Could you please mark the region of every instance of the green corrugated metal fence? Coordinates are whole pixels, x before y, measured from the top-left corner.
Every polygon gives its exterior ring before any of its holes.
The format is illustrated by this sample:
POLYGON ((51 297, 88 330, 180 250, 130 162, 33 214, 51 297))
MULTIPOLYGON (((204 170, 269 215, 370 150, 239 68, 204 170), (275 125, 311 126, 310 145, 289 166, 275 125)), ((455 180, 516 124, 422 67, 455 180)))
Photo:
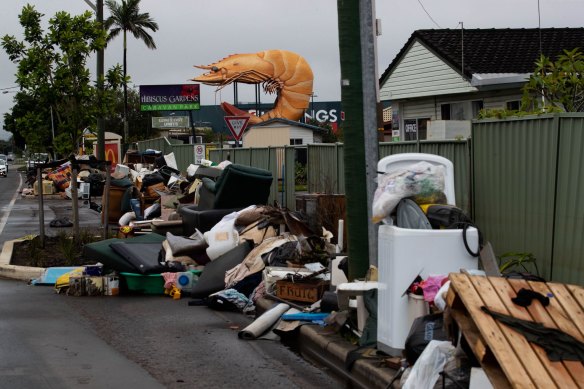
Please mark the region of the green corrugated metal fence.
MULTIPOLYGON (((470 183, 470 146, 469 141, 423 141, 419 142, 379 143, 379 158, 395 154, 420 152, 441 155, 454 163, 455 182, 455 192, 457 206, 470 213, 471 188, 470 183)), ((315 144, 308 146, 308 162, 307 166, 308 178, 308 192, 313 193, 334 193, 341 194, 345 193, 344 164, 351 161, 344 161, 343 144, 315 144)))
MULTIPOLYGON (((412 152, 430 153, 446 157, 454 163, 456 200, 457 205, 472 216, 487 240, 491 242, 497 255, 509 252, 527 252, 535 254, 542 277, 555 281, 584 284, 584 241, 581 237, 584 226, 584 208, 579 204, 584 195, 584 114, 557 114, 501 120, 484 120, 472 122, 472 141, 434 141, 383 143, 379 145, 379 158, 389 155, 412 152)), ((278 180, 278 185, 273 185, 270 200, 290 209, 295 209, 295 147, 250 148, 210 150, 210 159, 217 162, 229 159, 233 162, 270 170, 278 180)), ((344 163, 343 144, 314 144, 302 147, 307 149, 307 179, 309 193, 345 193, 344 163)), ((167 154, 173 151, 181 172, 194 161, 193 145, 174 145, 163 138, 139 142, 139 150, 155 149, 167 154)))
POLYGON ((498 255, 508 252, 527 252, 535 255, 541 275, 547 279, 562 282, 584 284, 584 269, 582 257, 584 250, 584 241, 581 237, 584 224, 584 210, 579 204, 584 195, 584 175, 582 151, 584 147, 584 114, 558 114, 514 119, 481 121, 474 122, 472 126, 474 178, 474 217, 498 255))

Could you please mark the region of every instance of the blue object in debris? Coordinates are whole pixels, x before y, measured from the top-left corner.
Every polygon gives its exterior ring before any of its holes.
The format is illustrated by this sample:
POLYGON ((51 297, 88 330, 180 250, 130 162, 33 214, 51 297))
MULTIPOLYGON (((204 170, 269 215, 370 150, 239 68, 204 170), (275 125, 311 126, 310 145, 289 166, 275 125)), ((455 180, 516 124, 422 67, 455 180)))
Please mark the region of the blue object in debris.
POLYGON ((79 268, 79 265, 74 267, 50 267, 45 270, 43 274, 37 279, 32 280, 30 284, 37 285, 54 285, 59 277, 64 274, 79 268))
POLYGON ((289 314, 286 314, 282 315, 282 320, 289 321, 293 321, 297 320, 304 321, 321 321, 326 318, 329 314, 330 313, 293 313, 289 314))

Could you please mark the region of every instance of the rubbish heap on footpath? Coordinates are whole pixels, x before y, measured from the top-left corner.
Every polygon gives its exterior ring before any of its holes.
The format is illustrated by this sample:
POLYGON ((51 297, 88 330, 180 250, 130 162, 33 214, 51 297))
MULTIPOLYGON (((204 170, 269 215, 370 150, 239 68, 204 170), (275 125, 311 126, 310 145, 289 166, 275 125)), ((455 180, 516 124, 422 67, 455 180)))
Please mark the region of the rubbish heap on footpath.
MULTIPOLYGON (((226 161, 189 166, 185 176, 177 169, 174 157, 151 150, 148 163, 138 162, 115 166, 108 186, 102 172, 81 169, 80 180, 89 183, 89 195, 103 195, 102 219, 117 230, 117 237, 85 245, 83 255, 97 265, 57 270, 49 268, 36 284, 54 284, 57 292, 69 295, 119 295, 137 293, 164 296, 170 300, 188 299, 188 305, 204 305, 211 309, 236 311, 256 317, 250 325, 239 331, 239 339, 251 340, 292 334, 308 323, 319 334, 336 333, 353 345, 342 362, 348 373, 359 360, 373 359, 390 373, 390 379, 377 384, 383 387, 425 388, 436 387, 517 387, 528 381, 535 385, 577 387, 582 381, 584 350, 584 328, 579 324, 584 311, 584 287, 551 283, 526 272, 511 271, 501 275, 489 243, 484 241, 477 226, 455 203, 453 163, 442 157, 426 154, 397 154, 378 161, 378 186, 372 205, 373 221, 379 224, 379 267, 371 266, 365 280, 349 280, 343 219, 336 222, 337 231, 328 231, 301 212, 267 204, 273 185, 279 184, 269 171, 226 161)), ((68 164, 45 173, 46 182, 69 197, 67 177, 68 164)))

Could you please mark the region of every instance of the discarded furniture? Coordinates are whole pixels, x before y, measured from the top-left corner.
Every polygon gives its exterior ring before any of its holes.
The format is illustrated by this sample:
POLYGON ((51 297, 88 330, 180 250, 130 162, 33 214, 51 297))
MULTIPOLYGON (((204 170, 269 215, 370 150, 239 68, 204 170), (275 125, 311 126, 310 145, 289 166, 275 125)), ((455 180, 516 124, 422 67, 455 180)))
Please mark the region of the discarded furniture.
POLYGON ((494 387, 498 388, 515 387, 553 387, 564 388, 581 387, 584 374, 584 364, 578 361, 550 361, 544 349, 527 341, 526 337, 509 326, 500 322, 481 310, 482 305, 492 311, 530 322, 537 322, 548 328, 558 329, 582 342, 584 341, 584 288, 579 286, 555 283, 547 283, 497 277, 485 277, 462 274, 450 274, 451 285, 447 297, 447 303, 450 308, 451 315, 494 387), (549 305, 545 306, 535 299, 525 308, 515 304, 510 300, 522 289, 528 289, 549 297, 549 305))
POLYGON ((223 171, 216 181, 204 177, 198 205, 179 205, 178 212, 181 216, 183 221, 183 235, 191 235, 197 229, 202 232, 206 232, 222 219, 225 215, 251 205, 267 204, 273 179, 271 172, 266 170, 235 164, 230 164, 223 171))
MULTIPOLYGON (((406 295, 406 291, 418 275, 425 279, 428 275, 447 274, 451 272, 457 272, 461 269, 478 269, 478 259, 470 254, 465 247, 464 239, 474 251, 478 246, 478 230, 472 226, 467 229, 441 229, 443 230, 401 228, 394 225, 381 225, 378 232, 379 258, 378 330, 377 334, 378 348, 391 355, 400 355, 405 346, 405 342, 414 318, 408 315, 409 305, 416 303, 406 295)), ((423 161, 436 166, 444 166, 444 194, 449 205, 455 205, 453 164, 447 159, 436 155, 418 153, 404 153, 382 158, 378 164, 378 172, 385 172, 398 168, 406 167, 423 161)))
POLYGON ((203 209, 217 209, 240 208, 256 204, 265 204, 268 199, 273 178, 271 172, 267 170, 236 164, 231 164, 226 166, 220 176, 214 181, 208 178, 202 178, 203 184, 202 186, 199 206, 203 209))
POLYGON ((161 235, 152 233, 138 236, 133 238, 123 239, 114 238, 86 244, 83 249, 83 256, 88 259, 93 261, 102 263, 104 266, 104 270, 115 270, 120 272, 141 273, 140 268, 123 256, 114 251, 110 244, 119 243, 136 245, 145 244, 158 243, 162 249, 162 243, 166 238, 161 235))
POLYGON ((354 307, 357 311, 357 326, 359 331, 363 332, 369 314, 365 306, 365 301, 363 295, 367 292, 371 290, 379 289, 379 283, 375 281, 353 281, 355 282, 340 283, 336 289, 339 309, 341 311, 347 310, 354 307))

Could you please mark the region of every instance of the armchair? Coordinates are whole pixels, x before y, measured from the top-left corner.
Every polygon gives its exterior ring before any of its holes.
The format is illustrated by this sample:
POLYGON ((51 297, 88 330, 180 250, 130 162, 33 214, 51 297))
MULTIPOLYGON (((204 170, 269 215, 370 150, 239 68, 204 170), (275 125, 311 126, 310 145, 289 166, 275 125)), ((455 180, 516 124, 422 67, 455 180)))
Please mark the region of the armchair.
POLYGON ((202 178, 203 183, 201 187, 199 205, 179 205, 178 212, 181 216, 183 221, 183 236, 191 235, 197 229, 202 232, 208 231, 227 214, 244 208, 251 205, 265 204, 268 200, 273 179, 271 172, 266 170, 235 164, 229 164, 215 181, 208 178, 202 178))

